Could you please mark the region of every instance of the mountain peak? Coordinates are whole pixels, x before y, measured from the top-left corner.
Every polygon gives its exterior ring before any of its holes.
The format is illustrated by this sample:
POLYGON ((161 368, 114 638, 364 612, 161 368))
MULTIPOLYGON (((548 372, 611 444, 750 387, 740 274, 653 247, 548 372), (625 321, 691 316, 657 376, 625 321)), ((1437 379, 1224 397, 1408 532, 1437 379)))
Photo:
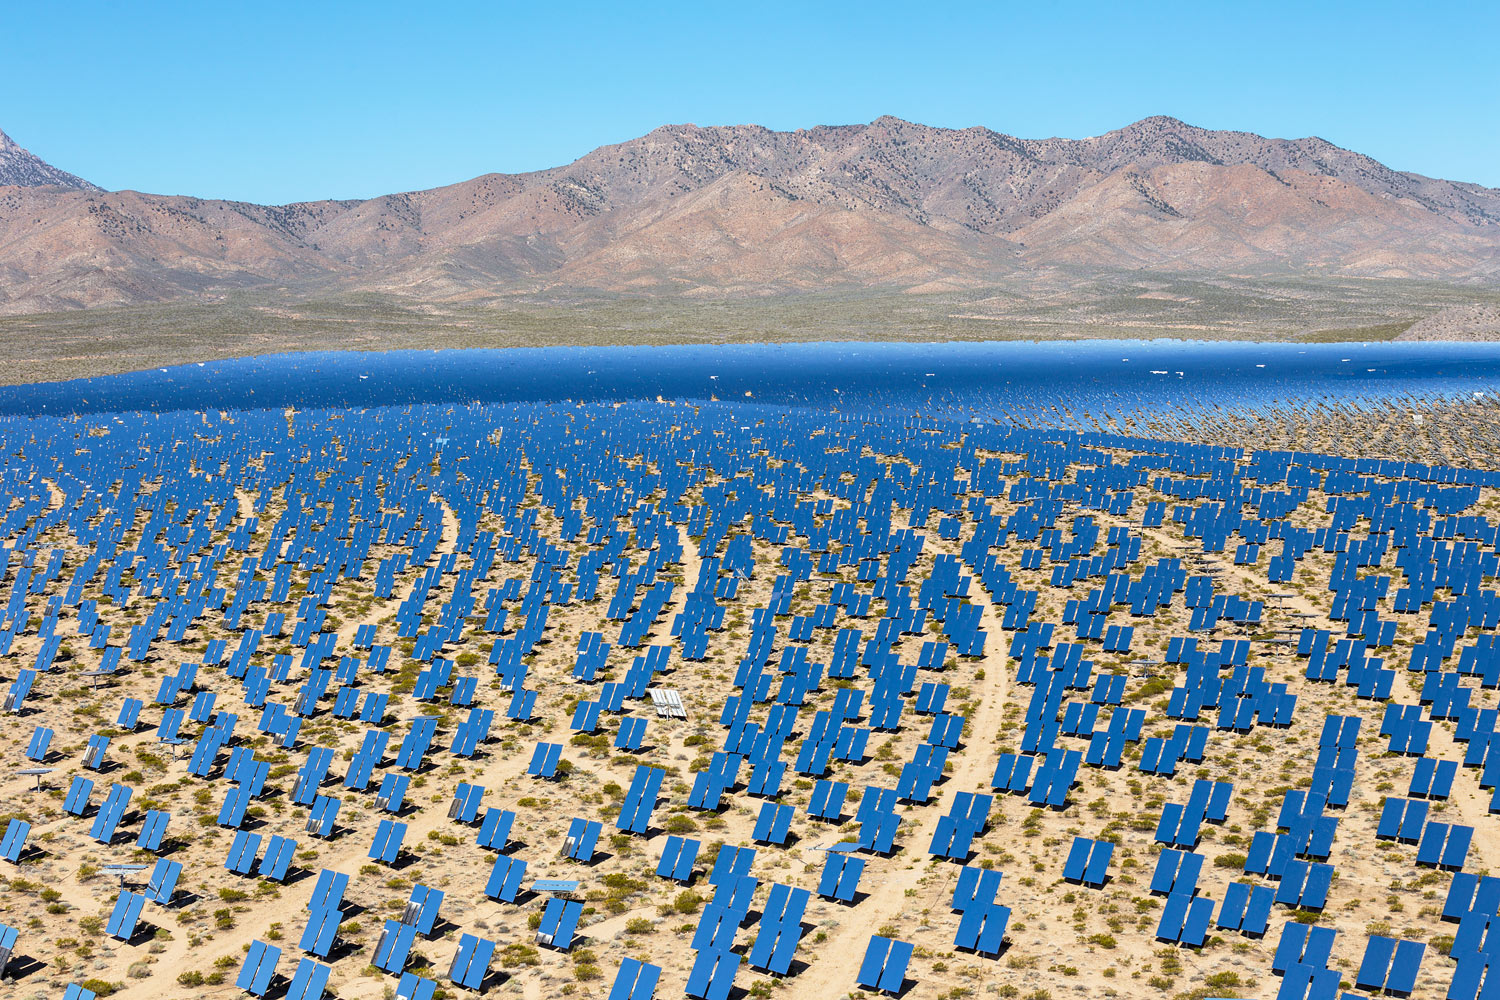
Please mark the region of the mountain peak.
POLYGON ((0 130, 0 186, 42 187, 53 186, 88 191, 102 191, 99 187, 74 175, 52 166, 23 148, 4 132, 0 130))
POLYGON ((1201 131, 1197 127, 1188 124, 1172 116, 1166 115, 1153 115, 1139 120, 1118 130, 1122 132, 1169 129, 1174 130, 1180 129, 1194 131, 1201 131))

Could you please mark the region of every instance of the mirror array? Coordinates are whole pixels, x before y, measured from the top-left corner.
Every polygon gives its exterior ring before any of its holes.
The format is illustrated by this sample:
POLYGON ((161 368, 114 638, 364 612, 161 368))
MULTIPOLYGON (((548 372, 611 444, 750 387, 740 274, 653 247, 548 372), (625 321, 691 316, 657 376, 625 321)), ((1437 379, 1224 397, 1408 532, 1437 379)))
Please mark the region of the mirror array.
POLYGON ((54 977, 68 996, 162 995, 152 967, 176 962, 178 989, 229 983, 251 996, 483 993, 512 982, 631 1000, 680 995, 716 1000, 782 980, 800 992, 960 995, 986 981, 1029 994, 1043 971, 1086 992, 1149 993, 1189 980, 1316 1000, 1350 989, 1471 1000, 1500 992, 1500 883, 1483 865, 1496 851, 1500 774, 1494 690, 1500 686, 1500 474, 1415 463, 1224 447, 933 416, 683 400, 617 403, 522 403, 1 418, 0 666, 11 760, 0 973, 54 977), (73 976, 84 958, 116 978, 73 976))

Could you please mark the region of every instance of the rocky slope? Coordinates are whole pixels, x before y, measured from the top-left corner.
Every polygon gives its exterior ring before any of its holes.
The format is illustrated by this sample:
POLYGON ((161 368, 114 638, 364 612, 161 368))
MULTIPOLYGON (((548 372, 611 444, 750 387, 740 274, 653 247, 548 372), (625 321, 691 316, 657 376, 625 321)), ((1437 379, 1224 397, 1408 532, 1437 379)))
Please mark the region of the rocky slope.
POLYGON ((36 187, 53 186, 82 190, 99 191, 98 187, 78 177, 54 167, 18 145, 4 132, 0 130, 0 186, 36 187))

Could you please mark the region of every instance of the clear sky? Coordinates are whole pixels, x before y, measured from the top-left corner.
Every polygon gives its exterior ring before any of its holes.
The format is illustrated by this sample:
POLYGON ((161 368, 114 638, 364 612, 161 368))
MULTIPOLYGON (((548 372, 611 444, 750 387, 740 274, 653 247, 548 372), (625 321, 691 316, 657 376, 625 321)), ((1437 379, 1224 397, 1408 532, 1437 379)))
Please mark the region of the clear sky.
POLYGON ((885 4, 692 3, 675 6, 418 2, 82 3, 8 4, 0 25, 0 129, 51 163, 109 188, 278 202, 325 197, 362 197, 453 182, 491 171, 513 172, 552 166, 666 123, 757 123, 778 129, 869 121, 885 113, 946 128, 978 125, 1025 137, 1095 135, 1152 114, 1169 114, 1197 125, 1289 137, 1318 135, 1402 169, 1500 187, 1500 5, 1492 3, 1101 3, 885 4))

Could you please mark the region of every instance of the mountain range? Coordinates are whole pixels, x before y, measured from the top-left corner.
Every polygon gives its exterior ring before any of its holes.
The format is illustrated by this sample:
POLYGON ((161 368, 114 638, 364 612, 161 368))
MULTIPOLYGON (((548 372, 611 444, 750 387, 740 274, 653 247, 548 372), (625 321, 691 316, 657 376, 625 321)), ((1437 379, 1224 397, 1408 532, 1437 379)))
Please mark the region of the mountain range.
POLYGON ((360 200, 328 200, 273 206, 209 198, 107 191, 45 163, 0 133, 0 314, 178 301, 206 301, 245 288, 384 293, 437 302, 474 302, 519 295, 559 296, 586 291, 694 298, 755 296, 798 290, 863 289, 950 293, 1024 275, 1036 286, 1051 276, 1111 272, 1432 280, 1490 288, 1500 281, 1500 190, 1397 171, 1319 138, 1281 139, 1194 127, 1168 117, 1148 118, 1096 138, 1024 140, 981 128, 941 129, 884 116, 870 123, 779 132, 756 126, 668 125, 625 143, 601 147, 565 166, 525 174, 489 174, 445 187, 360 200))

